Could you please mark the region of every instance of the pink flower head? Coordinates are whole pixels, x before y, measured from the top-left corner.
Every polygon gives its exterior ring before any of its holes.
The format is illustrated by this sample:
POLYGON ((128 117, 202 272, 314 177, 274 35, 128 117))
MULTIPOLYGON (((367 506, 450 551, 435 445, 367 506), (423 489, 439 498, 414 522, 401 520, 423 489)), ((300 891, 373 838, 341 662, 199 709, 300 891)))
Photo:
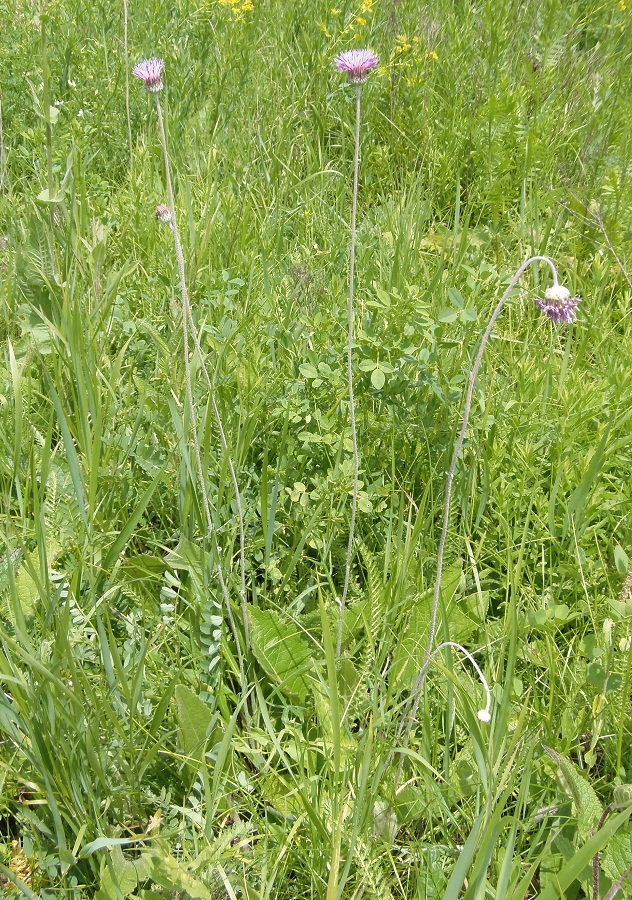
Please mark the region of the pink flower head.
POLYGON ((171 212, 167 206, 163 204, 159 204, 156 209, 156 218, 158 222, 165 224, 171 224, 172 220, 171 212))
POLYGON ((134 76, 142 80, 148 92, 158 92, 162 90, 163 86, 161 75, 165 65, 163 60, 154 57, 142 61, 135 65, 132 71, 134 76))
POLYGON ((335 59, 335 64, 340 71, 347 74, 349 82, 353 84, 362 84, 367 80, 368 72, 377 66, 378 60, 377 56, 371 51, 367 49, 354 49, 341 52, 335 59))
POLYGON ((556 284, 545 291, 544 300, 537 298, 535 300, 536 305, 541 309, 550 320, 557 324, 574 322, 576 315, 576 308, 580 301, 579 297, 572 298, 568 289, 561 285, 556 284))

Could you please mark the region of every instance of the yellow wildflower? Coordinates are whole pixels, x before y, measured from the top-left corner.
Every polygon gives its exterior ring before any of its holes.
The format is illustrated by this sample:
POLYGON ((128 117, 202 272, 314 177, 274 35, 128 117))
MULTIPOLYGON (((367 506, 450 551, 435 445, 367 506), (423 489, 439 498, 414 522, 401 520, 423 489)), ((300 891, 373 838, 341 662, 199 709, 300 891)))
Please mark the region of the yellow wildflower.
POLYGON ((338 15, 340 12, 340 10, 339 9, 334 7, 330 9, 330 14, 334 16, 338 15))
POLYGON ((365 26, 366 24, 366 19, 360 16, 356 17, 356 22, 361 26, 365 26))
POLYGON ((428 53, 428 58, 433 60, 434 61, 438 61, 439 58, 437 53, 433 50, 428 53))

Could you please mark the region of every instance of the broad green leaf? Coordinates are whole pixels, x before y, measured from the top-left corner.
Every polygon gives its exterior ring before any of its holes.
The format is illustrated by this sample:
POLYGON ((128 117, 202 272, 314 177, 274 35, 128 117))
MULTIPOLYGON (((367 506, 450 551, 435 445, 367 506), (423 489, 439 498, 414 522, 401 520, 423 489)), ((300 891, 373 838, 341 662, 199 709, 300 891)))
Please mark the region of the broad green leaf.
MULTIPOLYGON (((15 577, 15 583, 18 599, 25 616, 31 616, 39 603, 40 596, 37 585, 27 569, 23 565, 15 577)), ((39 567, 39 560, 37 551, 33 551, 30 555, 30 561, 36 572, 39 567)))
POLYGON ((380 368, 375 368, 371 375, 371 381, 374 388, 379 391, 384 387, 385 381, 385 375, 384 371, 380 368))
POLYGON ((581 837, 584 841, 593 829, 597 826, 603 811, 602 806, 589 782, 582 776, 575 765, 563 755, 552 749, 543 745, 545 751, 558 767, 558 775, 563 788, 572 797, 578 819, 578 830, 581 837))
POLYGON ((150 877, 158 884, 171 891, 184 891, 186 895, 194 900, 212 900, 209 889, 198 879, 179 864, 176 859, 171 856, 165 851, 156 851, 150 855, 150 877))
POLYGON ((179 683, 175 689, 178 721, 181 730, 184 754, 200 764, 204 758, 205 747, 213 722, 213 715, 208 705, 189 688, 179 683))
POLYGON ((298 626, 289 619, 284 619, 274 611, 249 607, 250 631, 253 653, 264 670, 279 686, 284 694, 304 702, 311 689, 310 683, 306 675, 311 666, 311 651, 298 626))
POLYGON ((562 867, 553 880, 549 882, 539 895, 538 900, 557 900, 557 898, 564 898, 568 889, 573 883, 592 862, 595 854, 599 853, 608 845, 619 828, 630 816, 631 809, 626 809, 606 821, 602 828, 597 831, 562 867))
POLYGON ((462 294, 458 288, 453 286, 448 289, 448 295, 454 307, 459 309, 463 309, 465 302, 464 298, 462 294))
POLYGON ((301 374, 305 377, 309 379, 314 379, 318 377, 318 371, 312 364, 308 363, 304 363, 299 366, 299 370, 301 374))
POLYGON ((605 669, 599 662, 593 661, 588 664, 586 670, 586 683, 602 691, 605 684, 606 676, 605 669))
MULTIPOLYGON (((613 882, 617 882, 626 872, 632 864, 632 833, 614 835, 609 842, 601 858, 601 865, 604 871, 613 882)), ((632 874, 626 878, 623 884, 624 892, 632 891, 632 874)))
POLYGON ((618 572, 622 575, 626 575, 629 565, 629 559, 624 549, 617 543, 614 548, 614 561, 618 572))
POLYGON ((401 690, 411 688, 418 675, 423 660, 428 634, 428 626, 432 602, 432 590, 426 590, 415 602, 408 621, 395 648, 391 670, 392 674, 392 683, 401 690))
MULTIPOLYGON (((393 684, 397 682, 400 689, 411 687, 418 675, 422 664, 427 642, 430 613, 432 605, 433 589, 431 588, 419 596, 412 608, 409 619, 401 635, 393 656, 392 672, 393 684)), ((441 594, 443 604, 447 607, 454 598, 460 584, 462 572, 461 564, 457 563, 446 570, 442 577, 441 594)))
POLYGON ((138 884, 148 878, 149 866, 149 854, 145 852, 138 858, 132 860, 125 858, 120 847, 116 846, 110 851, 111 865, 104 867, 102 871, 100 888, 95 896, 95 900, 117 900, 120 892, 124 897, 129 895, 137 888, 138 884))

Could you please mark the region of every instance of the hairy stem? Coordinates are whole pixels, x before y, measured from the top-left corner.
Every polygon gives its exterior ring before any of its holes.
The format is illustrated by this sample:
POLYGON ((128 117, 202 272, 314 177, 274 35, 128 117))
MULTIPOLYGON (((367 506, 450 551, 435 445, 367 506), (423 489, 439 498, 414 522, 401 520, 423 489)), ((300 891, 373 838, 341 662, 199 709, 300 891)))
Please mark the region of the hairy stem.
POLYGON ((10 187, 4 143, 3 130, 2 103, 2 93, 0 90, 0 189, 4 189, 5 181, 6 181, 7 188, 10 192, 10 187))
POLYGON ((201 457, 196 425, 195 409, 192 391, 188 341, 189 331, 188 324, 192 319, 188 291, 186 286, 184 257, 176 219, 174 197, 162 110, 157 91, 154 95, 156 106, 160 138, 163 151, 171 222, 181 287, 183 336, 183 346, 185 369, 186 390, 192 429, 194 448, 199 479, 208 531, 212 541, 216 555, 216 570, 237 652, 242 688, 246 689, 245 671, 239 638, 231 608, 228 592, 221 565, 220 550, 210 511, 210 506, 201 457))
POLYGON ((220 414, 213 390, 211 380, 204 360, 191 309, 189 303, 187 312, 194 344, 209 393, 213 412, 223 450, 227 460, 237 508, 240 545, 240 594, 246 652, 249 652, 250 645, 249 634, 249 626, 247 612, 245 566, 245 532, 242 502, 234 466, 229 452, 228 445, 220 414))
POLYGON ((356 111, 355 134, 353 188, 352 203, 348 315, 347 366, 347 372, 354 468, 350 522, 343 591, 340 606, 336 653, 336 658, 340 657, 343 629, 343 619, 350 578, 357 506, 359 471, 359 455, 358 451, 353 382, 354 284, 355 264, 356 226, 358 186, 360 130, 361 110, 361 84, 356 84, 356 111))
POLYGON ((132 167, 133 159, 133 148, 131 124, 130 111, 129 71, 128 44, 128 0, 123 0, 124 28, 124 57, 126 78, 125 87, 125 97, 126 113, 128 136, 128 141, 130 161, 130 168, 132 167))

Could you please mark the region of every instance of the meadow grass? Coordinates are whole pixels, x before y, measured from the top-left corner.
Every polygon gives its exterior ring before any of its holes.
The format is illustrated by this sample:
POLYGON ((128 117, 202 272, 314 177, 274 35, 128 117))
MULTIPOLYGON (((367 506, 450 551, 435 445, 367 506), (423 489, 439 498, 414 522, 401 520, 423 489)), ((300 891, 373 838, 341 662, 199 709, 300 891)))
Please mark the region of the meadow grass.
POLYGON ((632 600, 622 588, 632 556, 632 358, 630 5, 627 0, 419 3, 408 0, 359 0, 357 4, 272 0, 0 1, 2 15, 0 232, 0 893, 29 897, 234 897, 262 900, 394 898, 632 897, 627 868, 632 858, 632 600), (485 325, 516 268, 530 255, 552 256, 563 284, 582 298, 576 323, 556 328, 532 302, 551 284, 547 268, 532 269, 512 293, 495 327, 474 387, 470 424, 455 473, 437 620, 437 643, 457 642, 474 655, 492 689, 492 721, 476 719, 486 697, 469 663, 447 649, 433 658, 410 739, 403 743, 400 727, 426 653, 446 484, 468 378, 485 325), (360 466, 354 553, 338 660, 336 650, 354 477, 346 363, 348 280, 355 96, 333 68, 334 56, 349 47, 371 47, 381 61, 363 88, 355 280, 354 383, 360 466), (170 232, 154 219, 167 187, 154 103, 125 68, 153 54, 165 59, 163 108, 193 321, 211 388, 196 353, 190 359, 194 423, 186 397, 180 282, 170 232), (245 534, 246 615, 241 592, 240 520, 231 465, 239 487, 245 534), (225 627, 217 566, 224 575, 236 629, 225 627), (194 426, 213 528, 211 534, 198 478, 194 426))

